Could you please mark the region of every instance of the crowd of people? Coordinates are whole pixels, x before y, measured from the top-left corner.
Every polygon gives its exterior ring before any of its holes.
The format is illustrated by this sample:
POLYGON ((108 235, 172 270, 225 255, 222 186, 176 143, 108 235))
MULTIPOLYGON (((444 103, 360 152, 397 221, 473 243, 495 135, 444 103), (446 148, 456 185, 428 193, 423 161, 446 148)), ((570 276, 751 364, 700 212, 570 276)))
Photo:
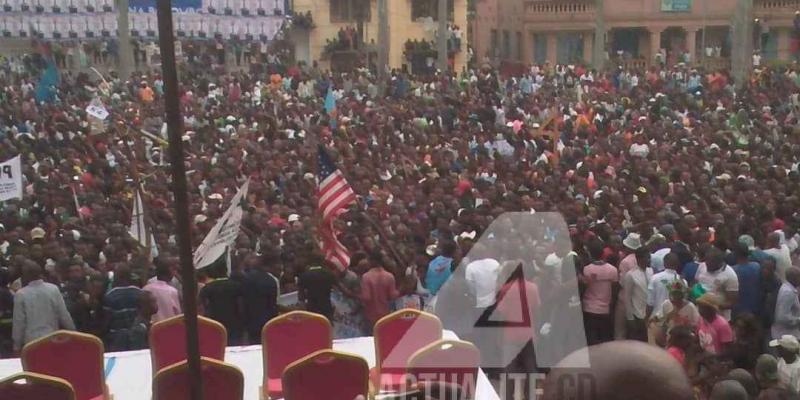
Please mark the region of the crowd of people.
MULTIPOLYGON (((284 308, 301 307, 328 316, 338 338, 369 335, 374 322, 396 308, 434 309, 437 292, 455 275, 466 270, 466 300, 486 308, 497 300, 499 270, 510 259, 532 264, 535 275, 526 287, 537 305, 554 301, 554 283, 578 282, 588 345, 629 338, 665 348, 684 368, 700 398, 713 398, 718 391, 744 391, 757 398, 796 398, 800 385, 799 214, 800 199, 799 70, 796 66, 756 69, 746 82, 735 82, 726 71, 702 71, 685 65, 653 67, 644 71, 615 68, 599 71, 576 65, 535 65, 521 77, 503 77, 487 66, 449 75, 413 76, 394 70, 383 82, 367 69, 338 75, 308 65, 288 65, 275 59, 266 73, 194 71, 179 82, 193 244, 197 246, 227 207, 246 177, 251 179, 242 224, 229 258, 199 271, 201 312, 226 326, 230 344, 259 343, 261 326, 284 308), (487 260, 468 256, 475 243, 496 217, 511 211, 559 213, 566 222, 573 251, 559 253, 547 242, 515 241, 513 258, 487 260), (332 270, 317 247, 316 158, 321 143, 357 193, 358 201, 336 221, 340 240, 352 255, 349 269, 332 270), (324 99, 330 90, 336 100, 336 113, 324 112, 324 99), (296 291, 299 304, 281 305, 278 296, 296 291)), ((109 352, 145 348, 150 324, 181 313, 175 222, 164 131, 163 80, 156 72, 139 73, 127 80, 80 71, 63 71, 52 103, 35 102, 36 64, 5 60, 0 77, 0 160, 22 155, 25 197, 0 204, 0 355, 13 356, 25 343, 59 328, 75 329, 102 337, 109 352), (140 245, 128 232, 137 183, 141 188, 158 255, 140 245), (101 102, 111 115, 103 122, 83 111, 92 102, 101 102)), ((558 331, 558 316, 536 312, 535 332, 558 331)))

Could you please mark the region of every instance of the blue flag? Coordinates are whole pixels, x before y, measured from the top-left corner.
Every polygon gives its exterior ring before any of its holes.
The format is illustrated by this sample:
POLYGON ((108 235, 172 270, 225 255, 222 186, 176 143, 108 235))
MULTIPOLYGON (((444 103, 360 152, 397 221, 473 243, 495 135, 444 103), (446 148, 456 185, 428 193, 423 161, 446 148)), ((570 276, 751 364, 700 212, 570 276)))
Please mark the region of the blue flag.
POLYGON ((35 88, 35 100, 40 103, 45 102, 49 103, 55 101, 55 87, 59 81, 59 75, 57 67, 52 59, 48 59, 47 64, 43 71, 35 88))
POLYGON ((324 107, 326 112, 330 118, 330 124, 331 128, 335 129, 337 122, 337 117, 336 102, 333 93, 332 87, 329 86, 324 102, 324 107))

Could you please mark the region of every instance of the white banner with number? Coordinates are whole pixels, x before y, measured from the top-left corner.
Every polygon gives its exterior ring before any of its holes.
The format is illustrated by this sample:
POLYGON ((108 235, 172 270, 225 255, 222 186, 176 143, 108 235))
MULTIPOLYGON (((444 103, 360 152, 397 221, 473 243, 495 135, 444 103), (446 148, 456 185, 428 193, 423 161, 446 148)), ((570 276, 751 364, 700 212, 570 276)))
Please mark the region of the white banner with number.
POLYGON ((0 201, 5 201, 17 198, 22 200, 23 189, 22 182, 21 159, 19 155, 0 164, 0 201))

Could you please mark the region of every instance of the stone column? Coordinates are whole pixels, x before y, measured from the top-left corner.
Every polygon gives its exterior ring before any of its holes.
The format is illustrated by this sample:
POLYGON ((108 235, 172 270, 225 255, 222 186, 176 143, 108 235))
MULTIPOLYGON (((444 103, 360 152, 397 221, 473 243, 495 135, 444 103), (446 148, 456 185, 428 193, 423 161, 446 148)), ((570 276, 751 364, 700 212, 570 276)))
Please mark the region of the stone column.
POLYGON ((533 63, 533 46, 532 33, 523 27, 522 31, 521 40, 522 42, 520 46, 522 50, 521 59, 522 63, 526 65, 533 63))
POLYGON ((685 49, 689 56, 689 60, 691 64, 696 64, 698 57, 696 50, 696 39, 699 28, 691 28, 686 28, 686 33, 685 39, 686 49, 685 49))
POLYGON ((777 34, 777 55, 778 59, 783 60, 791 60, 791 50, 790 37, 791 33, 790 29, 781 28, 772 28, 771 33, 777 34))
POLYGON ((557 61, 557 35, 554 33, 547 33, 547 38, 546 40, 547 44, 546 61, 550 63, 551 65, 555 65, 557 61))
MULTIPOLYGON (((593 61, 592 54, 593 56, 593 48, 594 42, 593 40, 594 32, 590 31, 582 32, 583 38, 583 51, 582 58, 585 63, 592 63, 593 61)), ((601 66, 593 65, 594 68, 599 68, 601 66)))
POLYGON ((650 52, 648 56, 647 64, 650 65, 654 62, 656 54, 660 51, 661 47, 661 35, 663 31, 663 28, 657 27, 648 28, 650 35, 650 52))

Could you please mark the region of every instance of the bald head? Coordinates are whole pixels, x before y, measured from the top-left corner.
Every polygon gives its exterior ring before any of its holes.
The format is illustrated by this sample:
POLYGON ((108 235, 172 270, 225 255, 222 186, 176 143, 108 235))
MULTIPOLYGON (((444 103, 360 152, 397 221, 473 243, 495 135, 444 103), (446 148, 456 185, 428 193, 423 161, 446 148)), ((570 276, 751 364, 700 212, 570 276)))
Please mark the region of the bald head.
POLYGON ((578 365, 586 356, 586 349, 576 351, 560 362, 551 372, 545 381, 543 400, 565 400, 570 399, 593 400, 625 400, 646 398, 652 400, 692 400, 693 393, 690 383, 681 365, 664 350, 641 342, 629 341, 615 341, 587 348, 591 368, 564 368, 559 366, 578 365))
POLYGON ((715 384, 710 395, 709 400, 749 400, 749 395, 743 386, 738 382, 734 380, 724 380, 715 384))

